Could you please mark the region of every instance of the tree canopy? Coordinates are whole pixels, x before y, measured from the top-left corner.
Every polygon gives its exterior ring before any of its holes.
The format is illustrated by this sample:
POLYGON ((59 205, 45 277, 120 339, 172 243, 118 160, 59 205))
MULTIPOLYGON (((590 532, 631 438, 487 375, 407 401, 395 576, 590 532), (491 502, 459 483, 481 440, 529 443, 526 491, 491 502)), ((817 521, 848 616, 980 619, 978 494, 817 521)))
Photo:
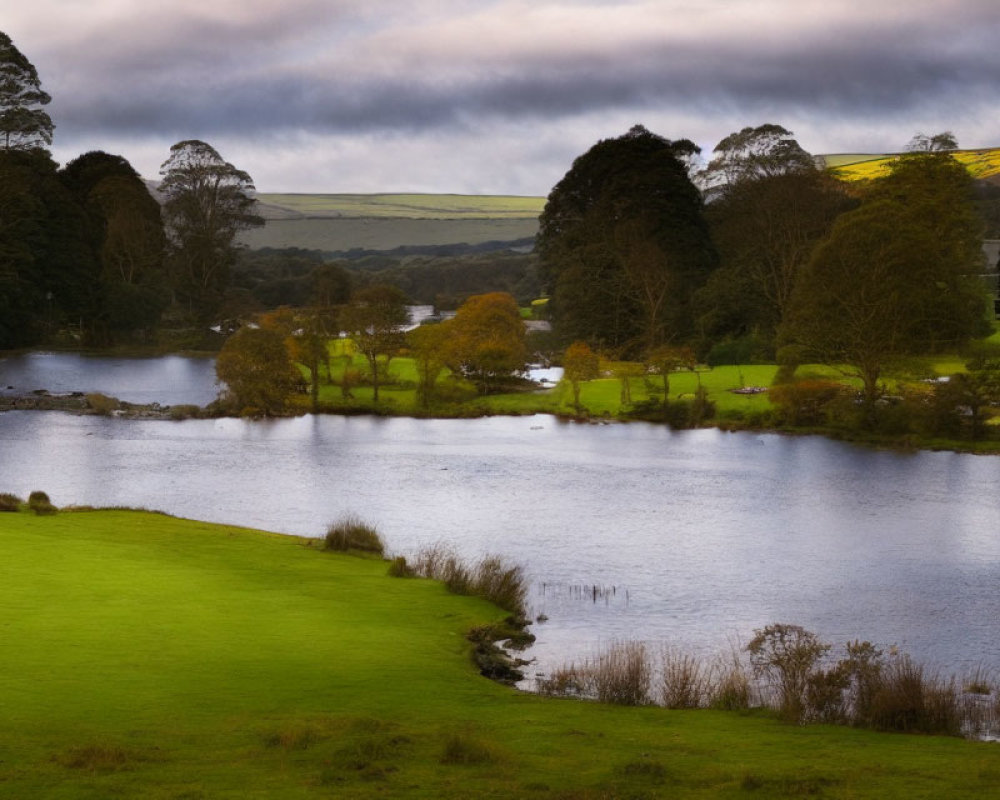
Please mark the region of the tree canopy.
POLYGON ((454 318, 443 324, 449 333, 446 343, 447 362, 453 371, 475 381, 482 393, 493 390, 501 380, 523 370, 528 356, 525 327, 515 300, 507 293, 497 292, 471 297, 458 309, 454 318))
POLYGON ((969 174, 950 155, 921 153, 899 159, 889 176, 874 183, 861 206, 839 217, 829 236, 817 249, 797 284, 781 334, 784 342, 802 348, 801 357, 852 366, 864 384, 866 401, 870 407, 879 394, 878 381, 885 363, 893 357, 962 343, 982 325, 985 311, 985 290, 977 276, 982 264, 980 244, 981 225, 974 212, 969 174))
POLYGON ((708 205, 707 215, 722 264, 698 294, 697 302, 702 333, 710 340, 756 334, 767 344, 771 343, 788 307, 796 282, 818 243, 828 234, 835 218, 856 204, 833 177, 816 168, 741 180, 708 205))
POLYGON ((574 407, 579 414, 582 410, 580 402, 580 382, 589 381, 595 379, 600 376, 600 357, 584 342, 578 341, 571 344, 566 350, 563 356, 564 379, 570 382, 574 400, 574 407))
POLYGON ((0 31, 0 147, 5 150, 44 147, 51 144, 54 127, 52 120, 42 107, 50 102, 51 98, 42 88, 36 69, 14 44, 9 35, 0 31))
POLYGON ((713 152, 715 156, 700 174, 698 179, 707 190, 724 190, 749 180, 773 177, 801 171, 810 171, 816 168, 814 158, 798 144, 792 133, 779 125, 769 123, 755 127, 746 127, 727 136, 717 144, 713 152))
POLYGON ((88 214, 91 242, 100 260, 101 309, 97 325, 107 327, 106 335, 112 339, 154 328, 170 299, 164 262, 166 242, 159 204, 150 194, 145 184, 125 158, 94 150, 75 159, 60 170, 60 178, 88 214))
POLYGON ((279 414, 284 410, 288 400, 302 379, 293 366, 281 332, 268 328, 244 327, 227 339, 216 360, 216 376, 226 387, 222 395, 222 401, 240 413, 269 416, 279 414))
POLYGON ((409 321, 409 311, 406 304, 406 297, 400 290, 391 286, 377 285, 358 290, 354 295, 351 302, 341 313, 341 325, 352 337, 358 349, 366 358, 371 372, 374 403, 379 400, 380 372, 379 356, 390 358, 397 353, 403 342, 402 329, 409 321))
POLYGON ((954 134, 950 130, 933 135, 929 135, 921 133, 916 134, 907 145, 907 151, 918 152, 944 152, 953 151, 958 149, 958 143, 954 134))
POLYGON ((689 179, 684 159, 698 149, 687 140, 672 142, 637 125, 623 136, 599 142, 575 161, 571 169, 552 190, 542 214, 537 244, 541 259, 541 272, 551 298, 555 325, 564 338, 585 341, 595 347, 635 351, 669 340, 689 338, 693 331, 689 298, 715 265, 715 255, 703 215, 701 195, 689 179))
POLYGON ((255 212, 254 185, 250 175, 226 162, 213 147, 200 140, 186 140, 171 146, 171 156, 161 166, 162 183, 159 188, 165 199, 163 210, 169 241, 174 286, 177 298, 199 316, 208 317, 218 308, 229 283, 230 269, 235 259, 235 237, 240 231, 263 225, 263 219, 255 212))

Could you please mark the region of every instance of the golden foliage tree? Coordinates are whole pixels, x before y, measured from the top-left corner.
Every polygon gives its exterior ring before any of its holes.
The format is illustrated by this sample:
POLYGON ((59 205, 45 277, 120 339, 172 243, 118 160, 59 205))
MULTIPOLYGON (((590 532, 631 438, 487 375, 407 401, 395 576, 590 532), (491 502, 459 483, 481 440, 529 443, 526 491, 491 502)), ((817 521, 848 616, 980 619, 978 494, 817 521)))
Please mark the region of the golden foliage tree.
POLYGON ((481 392, 486 393, 496 388, 500 381, 524 369, 528 356, 525 327, 515 300, 507 293, 498 292, 470 297, 458 310, 454 319, 446 323, 449 334, 446 346, 446 359, 453 370, 475 381, 481 392))

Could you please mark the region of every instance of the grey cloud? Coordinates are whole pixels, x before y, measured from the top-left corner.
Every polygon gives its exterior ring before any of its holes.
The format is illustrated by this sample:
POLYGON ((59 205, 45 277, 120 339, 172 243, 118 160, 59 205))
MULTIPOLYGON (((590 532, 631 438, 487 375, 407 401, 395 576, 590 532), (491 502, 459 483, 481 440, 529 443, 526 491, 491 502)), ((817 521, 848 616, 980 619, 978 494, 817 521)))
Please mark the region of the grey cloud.
POLYGON ((600 120, 663 120, 664 135, 717 141, 733 129, 765 121, 790 122, 821 137, 829 129, 845 140, 858 128, 902 144, 919 126, 955 127, 951 120, 990 122, 1000 86, 1000 51, 993 0, 880 0, 870 14, 858 15, 853 3, 802 3, 794 13, 778 0, 708 4, 694 12, 663 13, 667 0, 615 3, 529 3, 525 0, 413 0, 409 3, 300 0, 287 6, 275 0, 243 0, 243 5, 216 1, 212 17, 163 13, 141 27, 126 19, 119 28, 97 26, 74 41, 68 33, 34 60, 54 100, 50 110, 57 124, 57 139, 171 141, 192 137, 252 142, 300 135, 344 141, 392 135, 457 143, 463 135, 480 138, 502 128, 532 139, 543 128, 600 130, 600 120), (585 7, 589 15, 578 31, 566 32, 567 11, 585 7), (536 13, 537 28, 523 30, 523 16, 536 13), (906 133, 885 134, 887 119, 906 133), (739 8, 732 19, 719 9, 739 8), (601 19, 617 23, 602 30, 601 19), (760 25, 748 30, 747 18, 760 25))
POLYGON ((813 107, 817 113, 893 113, 931 103, 957 105, 979 93, 991 94, 1000 78, 1000 48, 970 53, 914 52, 913 45, 874 48, 857 43, 820 43, 806 51, 762 52, 747 47, 717 55, 693 48, 635 50, 595 63, 587 59, 538 59, 497 74, 461 70, 460 64, 446 81, 411 75, 306 76, 261 73, 222 75, 190 69, 126 87, 95 104, 92 97, 60 99, 56 107, 65 123, 89 132, 106 128, 133 130, 183 130, 195 126, 215 132, 262 129, 299 129, 330 132, 351 132, 389 128, 424 129, 451 127, 471 115, 534 119, 606 109, 678 103, 709 109, 724 103, 737 108, 763 104, 776 108, 813 107))

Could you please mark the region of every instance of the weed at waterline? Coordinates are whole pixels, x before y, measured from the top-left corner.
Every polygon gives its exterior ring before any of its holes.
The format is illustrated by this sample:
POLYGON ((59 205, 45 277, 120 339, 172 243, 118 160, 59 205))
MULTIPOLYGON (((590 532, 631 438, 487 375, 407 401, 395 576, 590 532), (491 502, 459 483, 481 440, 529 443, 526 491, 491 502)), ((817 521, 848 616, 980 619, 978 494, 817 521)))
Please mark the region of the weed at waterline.
POLYGON ((707 668, 694 658, 664 647, 658 659, 649 657, 642 643, 618 643, 581 666, 568 665, 535 680, 537 690, 546 695, 587 697, 604 702, 632 705, 651 703, 673 708, 708 707, 723 710, 770 709, 788 721, 836 723, 887 731, 972 737, 996 736, 1000 723, 1000 690, 980 668, 964 681, 943 678, 895 651, 887 659, 868 642, 850 642, 846 647, 847 657, 831 664, 820 659, 831 647, 793 626, 769 626, 767 635, 745 648, 758 663, 750 665, 736 648, 707 668), (658 690, 654 698, 648 691, 651 675, 658 690))
POLYGON ((507 564, 498 556, 487 555, 477 564, 471 566, 462 561, 450 547, 439 544, 419 550, 412 563, 412 570, 420 576, 442 581, 449 591, 457 594, 479 596, 520 617, 524 616, 526 607, 527 585, 523 570, 520 566, 507 564))
POLYGON ((375 553, 379 555, 384 554, 385 546, 376 528, 366 523, 355 515, 346 515, 329 527, 324 538, 324 550, 343 551, 356 550, 375 553))
POLYGON ((728 654, 720 654, 710 668, 708 686, 706 694, 708 707, 719 710, 736 711, 744 711, 750 708, 753 702, 753 689, 748 667, 742 659, 740 650, 733 644, 728 654))
POLYGON ((538 692, 545 695, 563 697, 578 697, 585 696, 585 683, 580 672, 574 665, 570 664, 551 671, 548 676, 537 677, 535 685, 538 692))
POLYGON ((975 695, 989 695, 992 691, 992 687, 996 681, 990 675, 984 667, 978 665, 967 678, 963 684, 963 692, 975 695))
POLYGON ((416 572, 407 562, 406 558, 402 556, 396 556, 390 561, 387 573, 388 577, 405 578, 416 577, 416 572))
POLYGON ((659 703, 665 707, 672 709, 689 709, 702 707, 707 704, 710 681, 708 672, 699 660, 688 654, 681 653, 671 648, 664 648, 661 655, 661 668, 659 686, 659 703))
POLYGON ((600 702, 633 706, 645 705, 650 702, 651 668, 645 645, 638 642, 619 642, 613 644, 585 668, 594 693, 600 702))
POLYGON ((506 565, 501 558, 496 556, 486 556, 473 570, 472 593, 486 599, 505 610, 521 616, 525 615, 525 600, 527 589, 523 571, 519 565, 506 565))

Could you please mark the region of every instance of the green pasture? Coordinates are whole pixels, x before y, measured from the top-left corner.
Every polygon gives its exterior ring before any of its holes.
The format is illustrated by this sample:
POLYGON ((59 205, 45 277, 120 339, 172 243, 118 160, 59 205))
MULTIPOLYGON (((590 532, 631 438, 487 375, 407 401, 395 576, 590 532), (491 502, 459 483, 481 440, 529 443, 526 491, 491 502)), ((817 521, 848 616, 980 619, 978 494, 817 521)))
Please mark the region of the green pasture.
POLYGON ((509 242, 533 237, 538 231, 538 217, 421 219, 388 216, 365 218, 348 217, 284 218, 269 218, 263 227, 240 232, 239 243, 252 248, 297 248, 320 250, 326 252, 344 252, 354 249, 382 251, 411 246, 438 246, 460 244, 478 245, 489 242, 509 242))
MULTIPOLYGON (((606 376, 581 383, 579 411, 574 407, 572 389, 567 381, 546 389, 529 389, 480 397, 471 383, 455 378, 445 369, 438 378, 435 399, 429 407, 423 406, 417 395, 418 372, 412 357, 396 356, 387 363, 381 359, 383 379, 378 406, 374 405, 368 363, 355 352, 348 340, 332 340, 330 344, 330 381, 324 367, 320 367, 320 404, 323 411, 331 412, 463 416, 548 413, 574 416, 580 412, 594 417, 625 418, 640 404, 661 400, 662 379, 655 375, 630 378, 632 405, 622 405, 622 383, 618 378, 606 376), (345 368, 353 369, 364 381, 351 389, 352 398, 344 399, 340 384, 345 368)), ((670 402, 692 400, 699 387, 703 387, 719 421, 750 418, 773 407, 767 391, 745 392, 739 390, 769 388, 774 380, 778 366, 772 365, 727 365, 673 373, 670 378, 670 402)), ((889 392, 895 392, 899 384, 963 372, 966 359, 954 353, 909 358, 889 366, 883 380, 889 392)), ((833 367, 814 364, 798 367, 797 378, 840 381, 860 389, 860 381, 833 367)), ((309 398, 300 396, 294 401, 303 411, 309 407, 309 398)), ((300 370, 307 379, 308 370, 300 370)))
POLYGON ((14 798, 408 798, 743 798, 816 796, 830 798, 983 798, 995 793, 1000 774, 1000 752, 995 745, 945 738, 880 734, 846 728, 787 725, 765 714, 616 707, 520 693, 477 676, 464 632, 502 616, 483 601, 448 594, 438 582, 387 577, 381 560, 323 552, 309 540, 122 510, 37 516, 25 512, 0 514, 0 602, 4 611, 0 648, 0 796, 14 798))
POLYGON ((501 219, 538 219, 546 200, 542 197, 441 194, 257 194, 257 200, 265 206, 263 210, 265 217, 271 208, 284 215, 327 217, 441 219, 463 219, 478 218, 501 219))

